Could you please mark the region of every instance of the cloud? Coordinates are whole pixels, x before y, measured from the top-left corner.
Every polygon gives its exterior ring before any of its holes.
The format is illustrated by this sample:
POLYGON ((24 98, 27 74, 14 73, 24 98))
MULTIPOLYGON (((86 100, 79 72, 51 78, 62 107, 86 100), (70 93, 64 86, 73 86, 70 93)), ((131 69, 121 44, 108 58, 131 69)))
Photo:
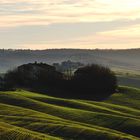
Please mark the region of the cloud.
POLYGON ((67 39, 65 40, 55 40, 43 42, 37 43, 22 44, 21 45, 20 47, 23 48, 39 49, 56 48, 81 48, 86 49, 84 48, 90 49, 88 48, 93 49, 97 48, 106 49, 112 48, 116 49, 131 48, 139 48, 140 46, 140 25, 132 25, 127 27, 118 29, 112 31, 108 31, 100 32, 95 35, 83 36, 83 37, 67 39))
POLYGON ((140 1, 136 0, 78 0, 15 0, 1 0, 0 5, 0 46, 10 48, 36 48, 58 48, 62 47, 73 48, 122 48, 140 47, 140 40, 139 35, 140 27, 140 1))
POLYGON ((7 0, 1 0, 0 7, 0 16, 1 20, 0 23, 0 27, 11 27, 29 25, 46 25, 56 23, 67 23, 72 22, 70 23, 83 22, 92 22, 111 21, 120 19, 124 19, 133 20, 140 17, 140 2, 137 0, 116 0, 118 1, 110 0, 79 0, 81 1, 75 0, 23 0, 13 0, 15 1, 7 0))
POLYGON ((5 28, 0 30, 0 42, 4 44, 5 43, 13 44, 22 43, 35 43, 60 41, 65 42, 66 40, 70 40, 73 41, 73 39, 82 38, 89 36, 95 36, 100 33, 105 32, 107 32, 121 29, 122 30, 127 27, 128 28, 133 25, 139 25, 140 23, 140 19, 135 19, 137 20, 119 20, 108 22, 87 22, 69 23, 60 23, 41 26, 37 25, 32 25, 34 23, 30 23, 31 25, 25 26, 21 26, 23 27, 18 26, 14 28, 10 28, 6 29, 5 28), (7 41, 8 39, 8 43, 7 41))

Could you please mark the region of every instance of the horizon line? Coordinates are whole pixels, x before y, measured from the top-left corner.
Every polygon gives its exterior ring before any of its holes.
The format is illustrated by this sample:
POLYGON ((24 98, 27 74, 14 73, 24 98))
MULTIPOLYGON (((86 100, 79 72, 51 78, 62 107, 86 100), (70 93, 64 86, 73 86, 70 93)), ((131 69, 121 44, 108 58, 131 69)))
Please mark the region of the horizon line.
POLYGON ((140 49, 140 47, 138 48, 125 48, 119 49, 121 48, 117 49, 113 48, 115 49, 111 48, 104 49, 98 48, 93 49, 87 48, 88 49, 84 48, 55 48, 41 49, 29 49, 31 48, 27 49, 28 48, 25 49, 19 48, 15 49, 11 48, 4 49, 6 48, 0 48, 0 50, 5 50, 18 51, 40 51, 53 50, 92 50, 90 51, 95 50, 135 50, 140 49))

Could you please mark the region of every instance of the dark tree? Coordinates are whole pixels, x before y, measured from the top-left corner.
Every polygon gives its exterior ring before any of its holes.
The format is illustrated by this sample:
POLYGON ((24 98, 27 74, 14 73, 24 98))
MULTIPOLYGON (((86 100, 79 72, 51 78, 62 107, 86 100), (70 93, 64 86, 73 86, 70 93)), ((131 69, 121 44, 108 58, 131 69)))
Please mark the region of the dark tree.
POLYGON ((43 93, 46 93, 53 96, 56 96, 68 98, 88 99, 93 100, 102 100, 108 97, 116 91, 117 85, 117 79, 114 73, 108 68, 98 65, 93 65, 82 67, 76 70, 74 74, 69 78, 65 77, 61 72, 56 71, 55 67, 42 63, 31 63, 23 65, 22 65, 18 67, 14 70, 7 72, 4 77, 4 82, 3 87, 8 90, 14 89, 17 88, 24 88, 29 89, 43 93))
POLYGON ((36 89, 43 89, 41 90, 47 89, 53 87, 55 87, 59 85, 61 78, 62 80, 63 74, 61 73, 56 71, 55 68, 55 67, 42 63, 37 63, 31 63, 22 65, 13 70, 9 71, 6 73, 4 78, 5 80, 5 88, 9 89, 12 88, 21 88, 36 89))
POLYGON ((99 65, 93 64, 95 65, 91 65, 80 68, 76 71, 75 72, 73 78, 71 82, 73 93, 80 98, 90 99, 101 100, 108 97, 109 96, 115 92, 117 87, 117 79, 114 73, 108 68, 99 65))

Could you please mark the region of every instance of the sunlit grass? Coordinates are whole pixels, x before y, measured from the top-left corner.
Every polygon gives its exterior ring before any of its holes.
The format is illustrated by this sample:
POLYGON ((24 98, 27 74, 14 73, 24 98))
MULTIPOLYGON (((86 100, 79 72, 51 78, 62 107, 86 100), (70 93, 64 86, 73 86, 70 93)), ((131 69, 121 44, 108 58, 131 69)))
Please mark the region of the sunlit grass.
POLYGON ((114 94, 108 99, 102 102, 91 101, 83 100, 65 99, 52 97, 48 96, 23 90, 12 91, 6 92, 0 92, 0 133, 0 138, 7 139, 12 137, 17 140, 20 139, 32 139, 38 140, 45 139, 49 140, 50 139, 79 140, 91 140, 95 139, 100 140, 122 140, 126 139, 131 140, 138 140, 140 136, 139 129, 140 131, 140 105, 139 101, 140 97, 140 90, 138 89, 126 87, 119 87, 119 93, 114 94))

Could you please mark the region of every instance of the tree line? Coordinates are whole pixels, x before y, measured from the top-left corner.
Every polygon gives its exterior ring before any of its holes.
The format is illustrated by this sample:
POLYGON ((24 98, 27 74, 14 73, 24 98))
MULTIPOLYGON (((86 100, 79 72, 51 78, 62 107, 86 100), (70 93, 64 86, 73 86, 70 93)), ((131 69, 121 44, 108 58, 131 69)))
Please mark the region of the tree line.
POLYGON ((84 66, 77 69, 70 78, 67 78, 67 74, 57 71, 55 67, 44 63, 40 63, 34 62, 36 63, 31 63, 22 65, 13 70, 8 71, 0 81, 0 86, 1 90, 14 90, 18 88, 22 88, 30 90, 48 94, 52 96, 55 96, 69 98, 87 99, 96 100, 102 100, 108 97, 116 91, 117 87, 117 79, 115 75, 109 68, 105 67, 95 64, 84 66))

